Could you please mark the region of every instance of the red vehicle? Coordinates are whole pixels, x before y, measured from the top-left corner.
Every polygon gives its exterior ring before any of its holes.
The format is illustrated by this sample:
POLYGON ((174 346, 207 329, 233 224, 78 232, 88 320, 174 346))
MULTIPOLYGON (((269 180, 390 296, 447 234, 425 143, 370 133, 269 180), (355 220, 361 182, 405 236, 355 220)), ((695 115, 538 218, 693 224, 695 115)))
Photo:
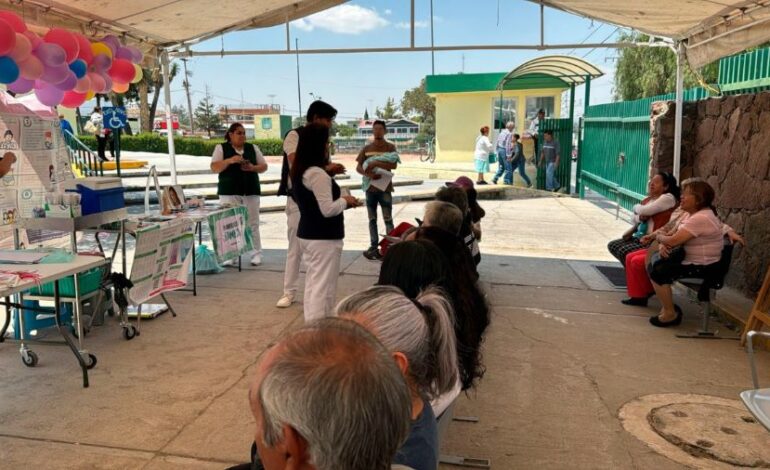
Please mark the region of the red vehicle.
MULTIPOLYGON (((162 135, 166 135, 168 131, 167 128, 168 128, 165 116, 160 117, 155 117, 153 124, 153 131, 158 133, 162 135)), ((177 115, 172 115, 172 127, 176 135, 184 135, 184 131, 180 128, 180 124, 177 115)))

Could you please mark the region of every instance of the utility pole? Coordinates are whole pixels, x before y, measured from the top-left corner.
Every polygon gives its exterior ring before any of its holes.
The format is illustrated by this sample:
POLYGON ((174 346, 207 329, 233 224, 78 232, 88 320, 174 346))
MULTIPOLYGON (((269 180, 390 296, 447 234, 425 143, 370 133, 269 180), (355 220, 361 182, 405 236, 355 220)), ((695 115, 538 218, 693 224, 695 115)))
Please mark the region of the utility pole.
POLYGON ((187 64, 188 58, 181 58, 183 63, 184 71, 184 80, 183 85, 185 89, 187 99, 189 119, 190 121, 190 127, 191 133, 194 133, 194 122, 193 111, 191 101, 190 89, 189 78, 189 74, 187 68, 187 64))
POLYGON ((430 0, 430 26, 431 48, 431 65, 432 69, 431 74, 435 76, 435 59, 433 47, 434 47, 434 27, 433 4, 433 0, 430 0))
POLYGON ((296 65, 297 71, 297 79, 298 101, 299 110, 298 112, 301 119, 303 113, 301 97, 300 80, 300 68, 299 64, 298 43, 298 38, 295 38, 296 65))

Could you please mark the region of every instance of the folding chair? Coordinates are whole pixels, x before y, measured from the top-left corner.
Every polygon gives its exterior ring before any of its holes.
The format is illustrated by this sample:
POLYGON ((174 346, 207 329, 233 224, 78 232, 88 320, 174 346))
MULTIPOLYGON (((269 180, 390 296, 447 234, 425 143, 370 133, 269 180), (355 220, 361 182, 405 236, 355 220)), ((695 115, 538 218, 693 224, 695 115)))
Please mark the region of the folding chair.
POLYGON ((770 388, 760 389, 753 351, 753 340, 755 336, 760 336, 766 338, 770 338, 770 333, 766 332, 752 331, 747 332, 746 336, 747 342, 747 348, 754 389, 741 392, 740 397, 744 404, 751 413, 766 429, 770 431, 770 388))

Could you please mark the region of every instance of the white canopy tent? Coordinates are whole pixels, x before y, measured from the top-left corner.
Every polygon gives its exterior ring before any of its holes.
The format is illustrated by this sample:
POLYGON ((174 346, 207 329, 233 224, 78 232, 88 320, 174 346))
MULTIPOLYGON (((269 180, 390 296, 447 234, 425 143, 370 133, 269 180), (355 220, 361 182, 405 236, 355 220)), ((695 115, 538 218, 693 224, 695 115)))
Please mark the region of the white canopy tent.
MULTIPOLYGON (((288 22, 342 4, 347 0, 258 0, 133 0, 0 0, 0 8, 19 12, 28 23, 43 28, 57 26, 79 31, 92 37, 115 33, 124 41, 138 46, 150 55, 161 54, 164 74, 166 120, 171 129, 170 94, 168 83, 168 52, 185 50, 187 56, 197 55, 188 48, 201 41, 232 31, 287 24, 287 50, 267 51, 238 51, 239 54, 252 53, 258 54, 290 52, 288 22)), ((581 16, 635 29, 648 34, 674 41, 678 56, 677 97, 677 118, 674 172, 679 170, 681 133, 682 67, 685 58, 696 68, 723 57, 770 40, 770 0, 647 0, 640 2, 621 0, 529 0, 541 6, 541 31, 540 44, 433 47, 416 47, 414 42, 415 0, 411 0, 411 46, 403 48, 347 49, 315 51, 309 50, 303 53, 342 53, 452 50, 469 49, 527 49, 542 50, 563 47, 628 47, 628 44, 545 45, 544 7, 548 6, 581 16)), ((169 149, 174 183, 176 178, 173 138, 169 132, 169 149)))

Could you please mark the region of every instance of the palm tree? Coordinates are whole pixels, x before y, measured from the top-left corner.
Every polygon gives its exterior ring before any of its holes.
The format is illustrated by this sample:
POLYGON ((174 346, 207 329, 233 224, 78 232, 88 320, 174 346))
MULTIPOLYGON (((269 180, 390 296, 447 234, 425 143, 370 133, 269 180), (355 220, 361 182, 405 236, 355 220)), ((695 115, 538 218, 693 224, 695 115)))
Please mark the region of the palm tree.
MULTIPOLYGON (((152 68, 143 68, 143 77, 141 81, 130 86, 134 87, 139 99, 141 128, 142 132, 152 132, 153 124, 157 109, 159 98, 162 92, 163 82, 162 69, 160 63, 156 60, 152 68), (154 94, 150 105, 148 95, 152 91, 154 94)), ((169 83, 179 74, 179 65, 175 62, 171 62, 169 70, 169 83)))

